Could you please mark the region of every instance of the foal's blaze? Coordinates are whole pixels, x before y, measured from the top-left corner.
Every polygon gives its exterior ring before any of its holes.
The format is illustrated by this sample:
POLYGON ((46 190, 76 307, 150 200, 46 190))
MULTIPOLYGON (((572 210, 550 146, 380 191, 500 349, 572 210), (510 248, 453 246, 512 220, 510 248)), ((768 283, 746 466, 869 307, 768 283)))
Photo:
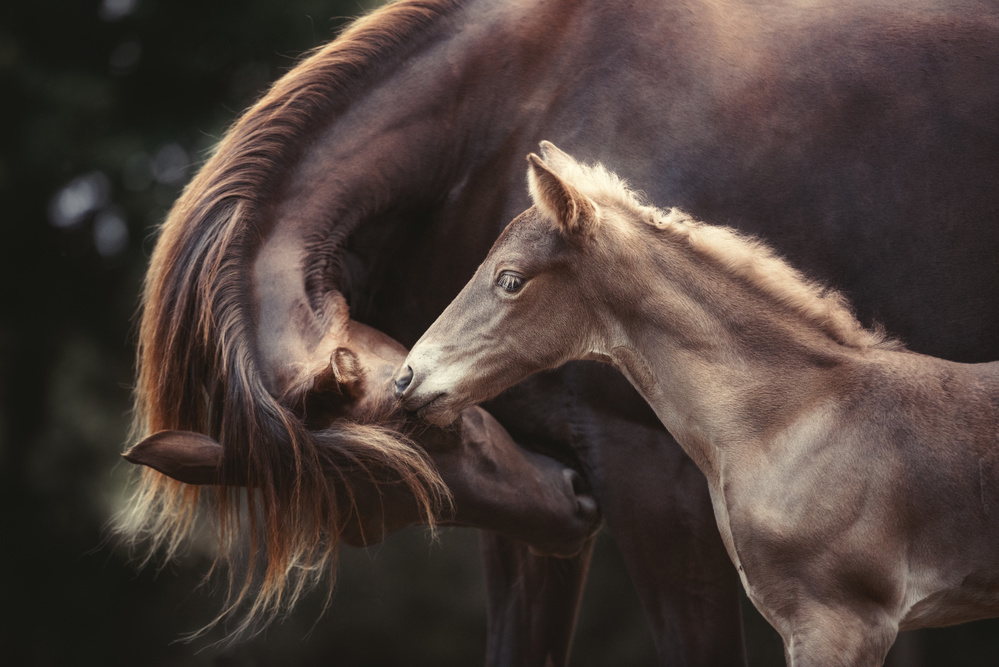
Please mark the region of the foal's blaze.
MULTIPOLYGON (((229 598, 222 616, 244 606, 247 613, 234 632, 242 634, 294 604, 299 595, 329 573, 331 586, 339 539, 355 515, 355 480, 407 489, 431 527, 448 501, 448 492, 424 453, 399 432, 395 404, 374 399, 354 410, 365 384, 348 351, 334 353, 327 371, 275 399, 265 386, 252 331, 249 260, 263 234, 260 212, 307 131, 334 112, 353 76, 408 44, 418 44, 434 21, 460 3, 413 1, 385 7, 360 20, 284 77, 234 125, 175 205, 163 227, 146 278, 139 335, 134 435, 137 439, 156 433, 157 445, 185 447, 193 431, 219 443, 224 454, 217 487, 207 493, 219 516, 220 557, 229 568, 229 598), (330 429, 308 430, 302 418, 309 409, 340 417, 330 429), (249 562, 235 569, 231 557, 243 534, 250 536, 249 562), (245 505, 247 519, 238 517, 245 505)), ((162 549, 171 558, 190 529, 203 491, 146 468, 118 527, 133 543, 147 541, 151 552, 162 549)))

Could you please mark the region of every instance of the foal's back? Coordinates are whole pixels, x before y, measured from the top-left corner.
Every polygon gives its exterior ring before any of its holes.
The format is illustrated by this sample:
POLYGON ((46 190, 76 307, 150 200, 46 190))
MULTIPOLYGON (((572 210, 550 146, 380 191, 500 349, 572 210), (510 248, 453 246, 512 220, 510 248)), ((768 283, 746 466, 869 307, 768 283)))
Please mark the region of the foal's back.
MULTIPOLYGON (((874 350, 865 351, 842 375, 844 379, 841 401, 843 421, 861 430, 873 449, 890 446, 906 461, 913 465, 937 459, 955 466, 964 461, 972 461, 977 468, 979 458, 989 456, 996 450, 999 431, 999 362, 972 364, 959 363, 902 350, 874 350)), ((937 470, 947 474, 947 469, 937 470)))
POLYGON ((861 388, 843 414, 850 432, 863 438, 866 451, 860 454, 887 466, 880 477, 887 502, 893 506, 895 527, 912 547, 907 554, 912 568, 923 573, 932 568, 921 560, 921 554, 933 554, 933 577, 951 577, 950 587, 959 591, 966 582, 977 589, 964 600, 959 593, 949 593, 947 603, 936 609, 928 602, 903 626, 940 625, 968 620, 969 609, 979 609, 978 618, 992 617, 999 613, 999 464, 999 363, 963 364, 903 351, 872 351, 874 358, 859 376, 861 388), (983 582, 994 580, 996 596, 982 595, 983 582), (950 620, 944 608, 962 608, 961 615, 950 620))

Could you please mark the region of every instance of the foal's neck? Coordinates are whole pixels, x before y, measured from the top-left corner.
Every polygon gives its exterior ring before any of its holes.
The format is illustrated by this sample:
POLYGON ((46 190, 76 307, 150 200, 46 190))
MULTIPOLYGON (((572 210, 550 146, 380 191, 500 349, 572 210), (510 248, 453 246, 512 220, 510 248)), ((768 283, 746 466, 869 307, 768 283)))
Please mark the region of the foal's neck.
MULTIPOLYGON (((722 451, 764 443, 777 432, 831 399, 835 375, 854 357, 856 350, 844 347, 815 325, 738 277, 695 256, 664 256, 651 251, 648 272, 636 281, 633 276, 623 276, 621 298, 612 300, 614 326, 604 354, 628 377, 691 457, 709 474, 722 451)), ((608 272, 609 280, 622 279, 608 272)))

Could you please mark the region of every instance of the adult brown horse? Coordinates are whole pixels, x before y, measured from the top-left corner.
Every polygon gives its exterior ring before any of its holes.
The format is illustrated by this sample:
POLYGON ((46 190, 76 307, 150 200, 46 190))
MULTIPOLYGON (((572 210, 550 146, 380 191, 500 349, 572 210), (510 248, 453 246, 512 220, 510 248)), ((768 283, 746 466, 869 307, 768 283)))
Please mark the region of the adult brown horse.
MULTIPOLYGON (((411 344, 464 284, 506 221, 524 207, 522 157, 546 136, 585 161, 600 160, 657 200, 675 203, 698 217, 735 225, 765 237, 799 266, 848 293, 864 319, 877 318, 917 350, 967 362, 999 357, 996 265, 999 237, 999 10, 995 2, 923 0, 902 6, 858 0, 760 5, 724 0, 425 1, 394 4, 365 19, 289 73, 237 123, 175 207, 153 257, 141 332, 140 430, 183 429, 210 435, 255 485, 276 490, 262 497, 270 547, 278 558, 292 552, 319 557, 312 528, 288 536, 280 530, 324 492, 325 472, 310 463, 316 437, 364 453, 364 439, 351 439, 342 416, 358 393, 329 373, 331 352, 344 347, 363 359, 365 346, 343 337, 344 295, 354 318, 411 344), (330 406, 341 421, 325 430, 305 430, 303 406, 330 406), (300 488, 294 470, 309 473, 300 488)), ((489 406, 519 442, 553 455, 585 473, 643 599, 663 661, 726 665, 741 660, 737 580, 719 540, 704 480, 621 376, 581 363, 519 385, 489 406)), ((534 600, 525 591, 551 590, 536 582, 549 564, 505 542, 486 558, 497 632, 490 643, 492 660, 528 664, 566 656, 567 632, 548 633, 543 622, 573 610, 574 598, 534 600)), ((173 516, 175 492, 150 475, 145 496, 157 502, 146 520, 173 516)), ((587 561, 585 551, 564 564, 581 584, 587 561)), ((305 527, 339 519, 333 511, 305 527)))

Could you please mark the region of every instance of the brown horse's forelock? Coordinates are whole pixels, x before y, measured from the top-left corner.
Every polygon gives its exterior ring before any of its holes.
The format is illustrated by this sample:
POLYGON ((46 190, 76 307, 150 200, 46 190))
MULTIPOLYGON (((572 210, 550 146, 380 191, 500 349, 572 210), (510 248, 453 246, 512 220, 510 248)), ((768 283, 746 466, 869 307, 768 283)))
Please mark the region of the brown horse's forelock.
POLYGON ((314 53, 284 77, 232 127, 205 166, 183 192, 164 225, 147 273, 139 334, 134 438, 168 428, 206 433, 223 445, 226 473, 247 481, 248 492, 223 484, 211 495, 147 469, 143 472, 128 509, 118 520, 118 528, 133 544, 143 540, 151 550, 172 558, 190 529, 200 501, 207 500, 219 518, 219 561, 229 568, 229 598, 217 621, 239 609, 245 611, 231 637, 251 631, 295 603, 300 594, 326 577, 332 587, 339 537, 353 507, 352 479, 405 486, 415 498, 427 523, 432 526, 449 495, 430 461, 403 434, 389 426, 392 408, 388 406, 360 421, 341 421, 324 431, 308 431, 297 415, 273 398, 263 385, 255 357, 248 271, 249 257, 262 235, 257 213, 308 131, 334 111, 349 85, 373 67, 428 39, 432 23, 461 4, 461 0, 399 2, 354 22, 337 40, 314 53), (249 564, 237 569, 231 560, 246 534, 250 537, 249 564), (248 515, 244 522, 238 513, 244 505, 248 515))

